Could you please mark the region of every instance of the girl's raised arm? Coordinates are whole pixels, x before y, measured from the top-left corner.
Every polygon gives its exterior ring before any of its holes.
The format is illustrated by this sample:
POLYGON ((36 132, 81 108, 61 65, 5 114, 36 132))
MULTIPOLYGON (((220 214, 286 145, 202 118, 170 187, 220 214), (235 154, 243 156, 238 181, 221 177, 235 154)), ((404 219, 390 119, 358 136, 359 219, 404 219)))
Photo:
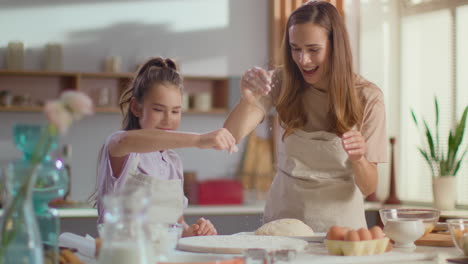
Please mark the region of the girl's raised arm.
POLYGON ((154 129, 140 129, 127 131, 116 135, 112 137, 109 143, 109 152, 112 157, 122 157, 134 152, 139 153, 145 153, 163 150, 179 148, 194 147, 200 148, 202 149, 211 148, 219 150, 227 150, 231 152, 237 151, 237 147, 235 145, 235 140, 231 134, 227 129, 223 128, 204 134, 169 131, 154 129))

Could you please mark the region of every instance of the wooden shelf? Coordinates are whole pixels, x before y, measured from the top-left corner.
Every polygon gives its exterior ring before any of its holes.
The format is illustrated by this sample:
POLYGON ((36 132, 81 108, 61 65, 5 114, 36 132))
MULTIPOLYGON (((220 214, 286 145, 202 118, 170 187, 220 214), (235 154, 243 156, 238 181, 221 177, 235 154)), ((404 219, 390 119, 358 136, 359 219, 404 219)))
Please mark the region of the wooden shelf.
MULTIPOLYGON (((58 97, 64 90, 78 90, 88 94, 97 106, 103 92, 107 97, 106 103, 113 107, 96 107, 95 111, 98 113, 120 113, 118 102, 120 96, 127 88, 135 73, 79 72, 59 72, 37 71, 24 71, 0 70, 0 90, 7 90, 11 91, 13 95, 29 96, 33 105, 41 105, 46 101, 58 97)), ((222 115, 227 114, 228 100, 229 78, 225 77, 195 76, 184 76, 184 94, 193 95, 204 92, 209 92, 212 96, 211 105, 213 110, 207 111, 203 111, 191 110, 183 112, 183 114, 194 115, 211 114, 222 115)), ((38 106, 9 106, 11 107, 0 106, 0 112, 39 112, 43 109, 38 106)))
MULTIPOLYGON (((8 107, 4 106, 0 106, 0 112, 42 112, 43 108, 39 106, 12 106, 8 107)), ((228 110, 223 108, 217 108, 209 111, 203 111, 193 110, 183 111, 182 115, 183 114, 194 115, 208 114, 213 115, 224 115, 228 113, 228 110)), ((96 107, 95 110, 96 113, 115 113, 120 114, 120 109, 116 107, 96 107)))
POLYGON ((42 107, 36 106, 11 106, 7 107, 5 106, 0 106, 0 112, 40 112, 42 111, 42 107))
POLYGON ((38 71, 22 71, 4 70, 0 70, 0 76, 22 76, 29 77, 27 76, 34 77, 78 77, 79 73, 73 72, 58 72, 38 71))

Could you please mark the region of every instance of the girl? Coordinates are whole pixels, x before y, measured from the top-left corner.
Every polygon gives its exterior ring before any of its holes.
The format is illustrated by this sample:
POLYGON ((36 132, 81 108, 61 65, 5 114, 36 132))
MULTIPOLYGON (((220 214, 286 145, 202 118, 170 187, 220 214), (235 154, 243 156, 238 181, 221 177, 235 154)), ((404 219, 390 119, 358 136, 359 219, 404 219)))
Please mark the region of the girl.
MULTIPOLYGON (((213 148, 219 150, 237 151, 235 140, 228 130, 223 128, 209 133, 203 134, 176 132, 181 119, 181 101, 183 80, 177 69, 176 64, 171 59, 153 58, 141 66, 129 88, 122 95, 120 105, 123 113, 126 108, 123 121, 123 130, 112 133, 108 138, 102 150, 98 170, 98 179, 99 177, 97 202, 99 217, 98 223, 103 222, 104 210, 101 198, 106 194, 135 184, 143 188, 149 188, 153 195, 158 195, 169 190, 175 190, 170 194, 179 193, 175 198, 181 201, 175 206, 187 206, 187 201, 182 192, 183 171, 180 157, 171 149, 184 147, 213 148)), ((181 219, 184 227, 182 236, 207 235, 214 235, 218 233, 209 220, 199 219, 196 223, 189 226, 181 219)))
POLYGON ((387 161, 387 141, 385 125, 385 112, 383 94, 377 86, 365 80, 353 72, 351 51, 347 33, 343 20, 333 5, 324 1, 310 1, 293 12, 288 19, 282 47, 283 65, 272 73, 259 68, 254 68, 247 71, 242 78, 241 86, 242 98, 226 120, 225 125, 238 141, 248 134, 261 122, 272 107, 276 107, 282 131, 282 137, 277 148, 277 174, 272 184, 265 209, 264 222, 282 218, 295 218, 303 221, 317 232, 326 232, 329 227, 335 225, 348 226, 354 228, 367 227, 364 212, 363 197, 375 191, 377 184, 377 164, 387 161))

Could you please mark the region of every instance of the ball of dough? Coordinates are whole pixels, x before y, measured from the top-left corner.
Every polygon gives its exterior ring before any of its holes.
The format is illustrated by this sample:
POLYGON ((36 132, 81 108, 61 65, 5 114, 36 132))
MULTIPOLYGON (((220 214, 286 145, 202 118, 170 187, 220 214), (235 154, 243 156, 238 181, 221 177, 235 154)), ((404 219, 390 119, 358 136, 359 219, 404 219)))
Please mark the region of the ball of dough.
POLYGON ((313 236, 314 232, 311 227, 310 227, 301 221, 296 219, 284 218, 286 219, 281 219, 269 222, 260 227, 255 233, 257 235, 283 236, 313 236))

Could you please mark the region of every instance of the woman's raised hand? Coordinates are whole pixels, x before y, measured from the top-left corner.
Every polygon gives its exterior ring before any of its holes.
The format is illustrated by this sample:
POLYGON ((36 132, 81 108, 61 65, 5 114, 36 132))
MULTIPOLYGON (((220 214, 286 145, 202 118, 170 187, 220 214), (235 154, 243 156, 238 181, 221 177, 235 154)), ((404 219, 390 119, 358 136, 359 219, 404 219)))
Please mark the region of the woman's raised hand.
POLYGON ((217 150, 226 150, 230 153, 237 152, 238 150, 235 139, 229 131, 229 130, 223 128, 207 133, 201 134, 197 143, 197 147, 204 149, 209 148, 213 148, 217 150))
POLYGON ((348 155, 350 160, 353 161, 358 161, 365 156, 365 155, 367 151, 367 145, 365 139, 359 131, 355 130, 350 130, 343 134, 342 138, 342 142, 344 150, 345 150, 348 155))
POLYGON ((241 89, 242 97, 250 103, 255 103, 262 96, 267 95, 271 91, 272 73, 266 70, 259 67, 255 67, 246 71, 243 76, 241 82, 241 89))

